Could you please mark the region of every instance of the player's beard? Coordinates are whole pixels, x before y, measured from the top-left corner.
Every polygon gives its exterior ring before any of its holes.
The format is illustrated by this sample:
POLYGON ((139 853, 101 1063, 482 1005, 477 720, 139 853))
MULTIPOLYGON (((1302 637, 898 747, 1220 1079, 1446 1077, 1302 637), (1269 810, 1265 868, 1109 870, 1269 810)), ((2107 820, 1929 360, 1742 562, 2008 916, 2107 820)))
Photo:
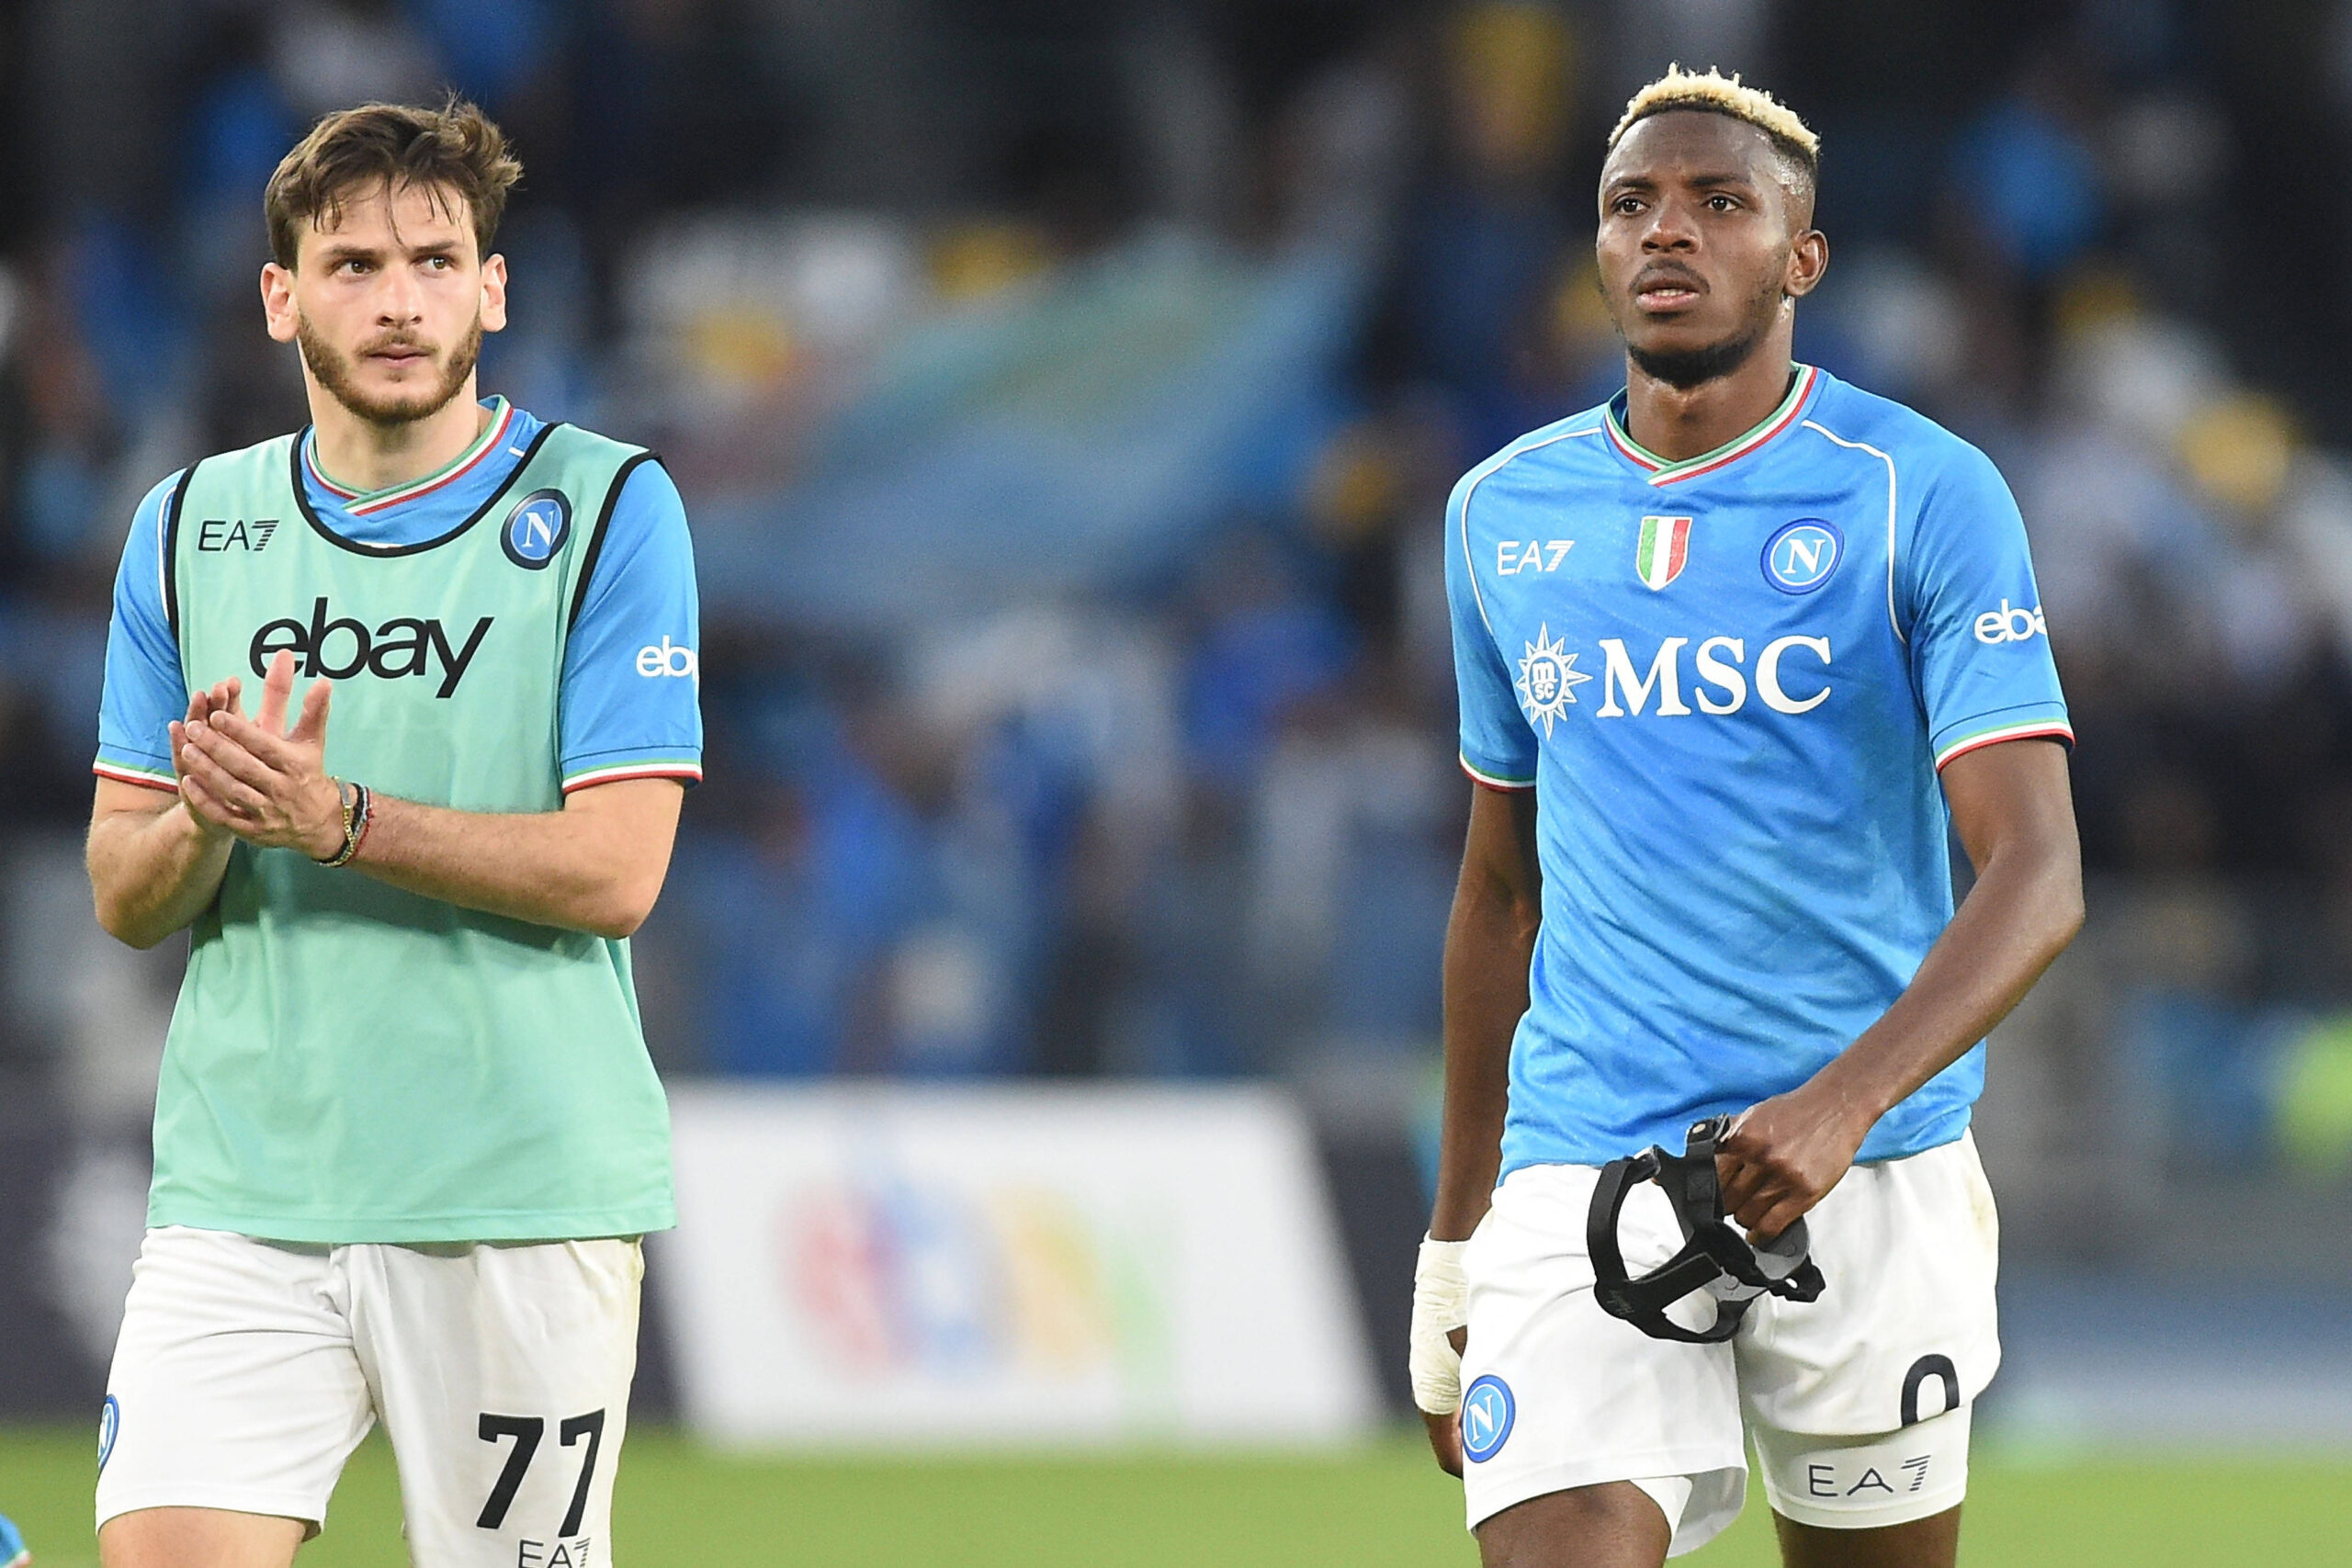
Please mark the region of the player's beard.
POLYGON ((1683 391, 1736 371, 1752 355, 1771 328, 1786 296, 1777 275, 1770 275, 1754 298, 1742 327, 1715 344, 1688 349, 1658 350, 1640 348, 1626 335, 1627 355, 1643 373, 1683 391))
POLYGON ((406 337, 378 338, 363 345, 356 355, 345 355, 303 320, 298 325, 298 345, 306 366, 318 382, 336 401, 356 417, 378 426, 396 426, 427 418, 443 409, 463 389, 478 362, 483 333, 479 311, 456 345, 440 358, 443 372, 437 382, 419 391, 373 398, 359 387, 354 363, 357 357, 392 344, 415 344, 417 340, 406 337))

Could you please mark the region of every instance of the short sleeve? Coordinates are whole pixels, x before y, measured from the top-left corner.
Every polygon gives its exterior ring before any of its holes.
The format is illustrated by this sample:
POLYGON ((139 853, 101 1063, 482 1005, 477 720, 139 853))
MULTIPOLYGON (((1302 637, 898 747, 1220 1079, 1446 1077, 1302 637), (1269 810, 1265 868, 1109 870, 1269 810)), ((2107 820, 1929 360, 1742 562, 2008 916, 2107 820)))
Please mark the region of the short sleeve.
POLYGON ((1988 458, 1970 446, 1930 479, 1920 502, 1909 550, 1897 573, 1898 608, 1906 604, 1913 681, 1925 712, 1937 769, 1966 751, 2003 741, 2033 737, 2054 738, 2071 746, 2074 738, 2054 662, 2022 518, 2005 480, 1988 458))
POLYGON ((640 460, 628 472, 599 536, 565 651, 560 734, 564 792, 629 778, 668 777, 692 784, 701 779, 702 728, 699 709, 699 617, 692 547, 683 502, 671 478, 656 460, 640 460))
POLYGON ((1467 504, 1477 479, 1474 474, 1458 483, 1447 507, 1446 576, 1459 711, 1460 756, 1463 768, 1476 783, 1505 791, 1532 788, 1536 781, 1536 739, 1521 711, 1515 686, 1495 642, 1476 576, 1467 504))
POLYGON ((169 724, 184 716, 190 698, 165 602, 164 518, 184 476, 184 469, 155 486, 137 507, 116 578, 99 716, 99 744, 92 770, 100 776, 169 791, 177 787, 169 739, 169 724))

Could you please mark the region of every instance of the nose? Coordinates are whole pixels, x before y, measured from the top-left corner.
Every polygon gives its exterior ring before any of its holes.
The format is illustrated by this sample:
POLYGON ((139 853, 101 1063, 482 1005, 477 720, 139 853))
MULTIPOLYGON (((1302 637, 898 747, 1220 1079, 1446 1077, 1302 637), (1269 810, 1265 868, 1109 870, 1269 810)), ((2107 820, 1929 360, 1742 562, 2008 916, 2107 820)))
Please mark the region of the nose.
POLYGON ((1641 238, 1643 249, 1648 253, 1691 251, 1697 248, 1698 230, 1682 202, 1669 198, 1659 200, 1652 207, 1641 238))
POLYGON ((423 292, 410 267, 397 265, 382 268, 379 273, 376 301, 379 322, 386 326, 403 327, 416 322, 423 314, 423 292))

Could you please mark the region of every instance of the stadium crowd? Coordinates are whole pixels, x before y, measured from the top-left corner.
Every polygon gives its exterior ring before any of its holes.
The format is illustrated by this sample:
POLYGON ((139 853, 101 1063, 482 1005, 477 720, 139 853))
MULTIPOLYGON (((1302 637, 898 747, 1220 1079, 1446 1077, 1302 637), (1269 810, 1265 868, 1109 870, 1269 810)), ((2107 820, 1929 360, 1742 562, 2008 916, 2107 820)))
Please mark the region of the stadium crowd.
MULTIPOLYGON (((650 1037, 666 1068, 756 1074, 1423 1074, 1435 1053, 1438 950, 1468 786, 1454 771, 1439 517, 1453 478, 1513 435, 1607 396, 1621 361, 1590 278, 1589 189, 1623 91, 1669 59, 1750 69, 1824 131, 1831 278, 1801 316, 1800 355, 1932 413, 1995 455, 2024 505, 2074 716, 2094 920, 2045 1030, 2048 1081, 2127 1103, 2185 1161, 2277 1151, 2320 1170, 2351 1162, 2352 926, 2352 402, 2325 381, 2346 323, 2253 309, 2223 222, 2235 193, 2293 132, 2340 168, 2352 128, 2352 22, 2253 73, 2245 62, 2287 8, 2158 4, 2019 7, 2013 34, 1963 8, 1525 3, 1207 6, 487 0, 54 0, 13 10, 0 262, 0 844, 10 846, 12 985, 40 995, 70 983, 40 921, 83 817, 110 583, 135 498, 183 461, 301 423, 294 361, 257 330, 261 183, 310 118, 333 105, 462 90, 508 125, 528 172, 501 243, 515 276, 514 325, 485 349, 485 388, 658 447, 684 491, 702 552, 707 783, 690 800, 669 894, 639 943, 650 1037), (2064 1025, 2067 995, 2097 998, 2098 1039, 2064 1025)), ((0 1027, 14 1071, 38 1075, 62 1055, 54 997, 0 1027)))

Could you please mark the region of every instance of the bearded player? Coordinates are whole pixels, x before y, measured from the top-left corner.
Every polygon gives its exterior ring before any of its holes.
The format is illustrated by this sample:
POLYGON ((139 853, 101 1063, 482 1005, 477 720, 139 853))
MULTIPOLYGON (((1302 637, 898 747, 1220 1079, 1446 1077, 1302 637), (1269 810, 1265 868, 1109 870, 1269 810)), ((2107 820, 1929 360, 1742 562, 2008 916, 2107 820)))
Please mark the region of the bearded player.
POLYGON ((642 1233, 673 1223, 665 1102, 639 1030, 627 942, 662 886, 684 785, 699 776, 695 599, 686 525, 675 488, 645 452, 475 394, 481 337, 505 324, 507 271, 489 245, 519 166, 479 111, 457 102, 435 111, 375 104, 324 118, 275 171, 265 198, 274 258, 260 279, 268 333, 299 347, 312 423, 304 432, 203 460, 160 484, 136 513, 118 582, 87 861, 104 927, 141 948, 188 928, 193 943, 160 1075, 148 1229, 108 1380, 96 1505, 107 1568, 281 1568, 321 1525, 341 1465, 379 1419, 397 1454, 410 1551, 420 1568, 571 1568, 610 1562, 608 1512, 634 1371, 642 1233))
MULTIPOLYGON (((1971 1404, 1996 1371, 1996 1217, 1967 1128, 1983 1077, 1983 1042, 2079 926, 2080 878, 2065 752, 2072 740, 2017 507, 1987 458, 1918 414, 1791 361, 1794 307, 1824 276, 1827 242, 1812 225, 1818 143, 1795 114, 1736 80, 1673 72, 1635 96, 1608 144, 1596 246, 1603 293, 1626 344, 1626 389, 1608 404, 1527 435, 1472 470, 1453 491, 1446 525, 1464 765, 1477 785, 1446 950, 1446 1104, 1440 1185, 1415 1292, 1414 1384, 1442 1463, 1461 1475, 1485 1562, 1550 1568, 1651 1568, 1719 1533, 1742 1506, 1750 1430, 1786 1562, 1802 1567, 1951 1568, 1965 1484, 1971 1404), (1804 1217, 1827 1292, 1811 1303, 1764 1296, 1724 1344, 1654 1338, 1597 1304, 1585 1231, 1600 1168, 1721 1113, 1737 1117, 1716 1161, 1726 1213, 1760 1241, 1804 1217), (1977 874, 1955 915, 1947 840, 1953 828, 1977 874)), ((1620 1235, 1635 1269, 1656 1266, 1681 1244, 1662 1194, 1646 1188, 1620 1235)))

